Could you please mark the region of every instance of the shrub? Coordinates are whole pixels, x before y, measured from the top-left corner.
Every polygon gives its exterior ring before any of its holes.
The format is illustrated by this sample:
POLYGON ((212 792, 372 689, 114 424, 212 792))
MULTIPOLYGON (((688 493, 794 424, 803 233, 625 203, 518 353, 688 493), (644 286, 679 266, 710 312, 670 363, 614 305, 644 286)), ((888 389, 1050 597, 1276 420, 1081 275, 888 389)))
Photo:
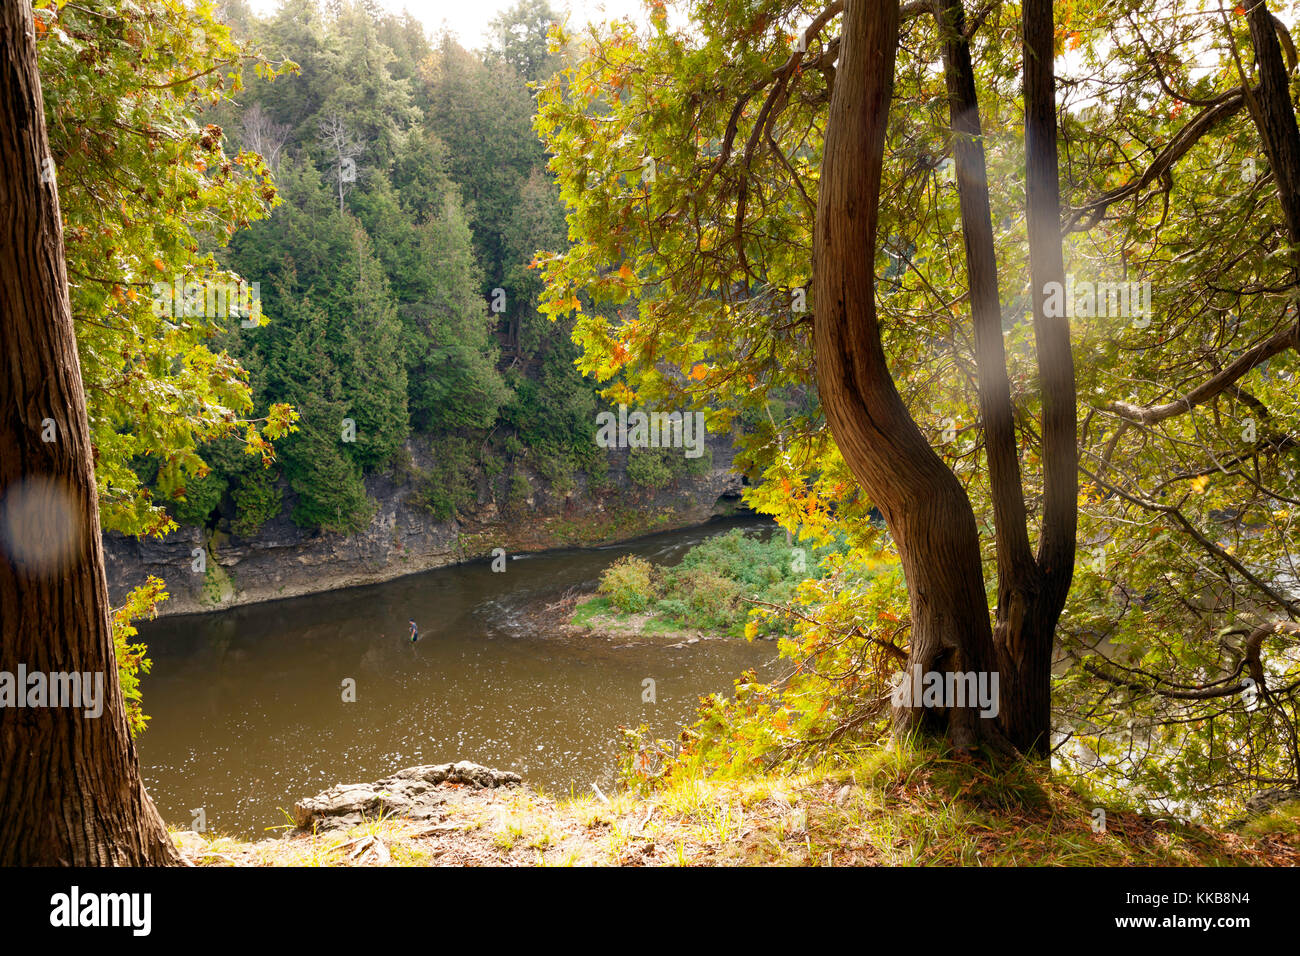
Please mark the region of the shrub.
POLYGON ((481 460, 484 473, 490 478, 494 478, 502 474, 505 469, 505 459, 489 450, 483 453, 481 460))
POLYGON ((748 606, 742 597, 748 589, 741 583, 708 568, 687 568, 672 574, 668 585, 670 597, 685 603, 693 625, 713 630, 737 630, 742 627, 748 606))
MULTIPOLYGON (((660 595, 648 608, 655 614, 683 628, 697 628, 740 636, 747 634, 747 621, 753 636, 778 636, 789 632, 791 622, 783 614, 759 609, 751 600, 777 605, 797 604, 799 587, 807 579, 818 579, 825 573, 821 562, 830 555, 843 554, 844 546, 840 541, 817 547, 793 544, 782 535, 748 535, 738 528, 714 537, 691 548, 676 567, 658 568, 638 559, 622 559, 638 562, 638 570, 628 589, 635 595, 648 592, 660 595)), ((623 586, 633 573, 625 570, 615 579, 610 568, 602 582, 602 593, 610 595, 614 586, 623 586)), ((623 613, 648 609, 637 597, 621 601, 610 602, 623 613)))
POLYGON ((184 497, 170 502, 170 508, 177 522, 183 525, 201 527, 206 524, 212 511, 219 506, 228 488, 228 483, 225 477, 214 471, 202 477, 195 476, 188 479, 184 487, 184 497))
POLYGON ((703 450, 703 454, 696 458, 684 458, 686 474, 695 477, 702 477, 707 475, 713 470, 712 450, 706 446, 703 450))
POLYGON ((609 472, 609 461, 607 456, 603 455, 593 458, 585 468, 589 479, 589 488, 596 492, 610 489, 613 485, 609 472))
POLYGON ((690 611, 686 602, 678 598, 670 597, 660 600, 656 606, 656 613, 665 616, 677 623, 687 622, 690 611))
POLYGON ((653 568, 649 561, 635 556, 625 556, 614 563, 602 573, 599 588, 600 593, 606 595, 617 608, 625 613, 635 613, 645 610, 656 597, 653 579, 653 568))
POLYGON ((573 473, 577 466, 570 456, 561 450, 549 446, 538 451, 535 466, 538 473, 547 483, 552 494, 560 496, 573 492, 575 486, 573 473))
POLYGON ((512 475, 510 480, 509 499, 511 503, 524 503, 532 494, 532 486, 527 476, 522 473, 517 472, 512 475))
POLYGON ((634 449, 629 452, 627 463, 627 475, 632 482, 642 487, 653 490, 663 488, 669 485, 675 476, 670 456, 674 449, 634 449))
POLYGON ((416 501, 438 521, 449 521, 458 513, 472 508, 476 501, 477 495, 474 482, 475 470, 470 457, 470 443, 464 439, 446 436, 438 441, 436 458, 432 468, 421 476, 416 485, 416 501))

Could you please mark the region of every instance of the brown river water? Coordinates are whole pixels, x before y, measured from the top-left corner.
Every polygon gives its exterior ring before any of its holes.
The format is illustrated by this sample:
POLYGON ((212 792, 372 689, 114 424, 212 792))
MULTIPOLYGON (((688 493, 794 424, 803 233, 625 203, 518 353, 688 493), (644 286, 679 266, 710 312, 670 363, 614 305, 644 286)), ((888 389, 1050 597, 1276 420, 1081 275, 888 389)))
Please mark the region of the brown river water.
POLYGON ((147 788, 168 824, 188 828, 202 807, 208 831, 250 838, 280 833, 295 800, 339 783, 375 780, 404 767, 465 759, 522 774, 526 782, 556 795, 613 786, 618 726, 646 723, 656 736, 671 737, 693 714, 701 694, 731 693, 733 679, 749 667, 770 678, 778 671, 774 643, 711 639, 676 649, 660 640, 569 639, 538 631, 531 613, 574 587, 593 589, 601 570, 624 553, 637 555, 672 565, 694 544, 735 527, 770 532, 772 524, 752 518, 724 520, 604 548, 561 550, 512 557, 505 571, 494 574, 488 561, 444 568, 387 582, 205 614, 166 618, 140 625, 140 640, 147 642, 154 667, 141 684, 149 728, 137 741, 147 788), (642 703, 642 681, 655 680, 656 702, 642 703), (355 681, 355 702, 344 702, 344 680, 355 681), (410 644, 408 618, 418 623, 422 639, 410 644))

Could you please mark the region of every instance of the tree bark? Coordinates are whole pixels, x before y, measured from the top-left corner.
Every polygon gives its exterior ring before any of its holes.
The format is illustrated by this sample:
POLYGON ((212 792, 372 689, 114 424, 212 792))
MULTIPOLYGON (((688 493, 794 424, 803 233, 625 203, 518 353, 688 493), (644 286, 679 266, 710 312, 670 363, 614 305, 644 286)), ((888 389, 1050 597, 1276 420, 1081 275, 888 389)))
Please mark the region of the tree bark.
POLYGON ((1043 514, 1036 558, 1037 584, 1019 634, 1008 630, 998 644, 999 666, 1005 670, 1003 729, 1023 753, 1046 757, 1050 750, 1051 661, 1056 627, 1070 590, 1076 554, 1078 492, 1077 395, 1068 316, 1050 317, 1045 309, 1050 284, 1065 282, 1060 207, 1054 65, 1054 26, 1052 0, 1024 0, 1022 11, 1026 170, 1026 207, 1035 339, 1042 403, 1043 514))
MULTIPOLYGON (((993 642, 997 652, 1002 730, 1014 746, 1026 753, 1045 748, 1050 732, 1050 656, 1056 616, 1042 613, 1042 577, 1031 548, 1003 336, 998 277, 979 104, 962 0, 935 0, 935 14, 940 32, 949 105, 978 373, 978 391, 994 515, 998 581, 993 642)), ((1059 227, 1056 223, 1058 258, 1059 262, 1059 227)))
MULTIPOLYGON (((874 296, 874 262, 883 153, 898 38, 899 11, 896 3, 846 0, 842 31, 841 56, 830 105, 821 171, 814 243, 815 346, 819 392, 831 431, 851 471, 883 515, 898 549, 908 586, 912 623, 911 646, 905 679, 929 672, 991 672, 995 661, 976 522, 964 489, 926 440, 905 407, 890 374, 881 341, 874 296)), ((895 711, 899 730, 918 728, 944 733, 961 749, 984 742, 1006 749, 994 720, 980 716, 978 704, 926 709, 916 701, 895 711)))
POLYGON ((1049 0, 1027 0, 1023 7, 1027 212, 1035 337, 1043 413, 1044 510, 1037 555, 1031 549, 1002 330, 997 271, 979 105, 962 0, 935 0, 935 15, 941 32, 979 377, 979 395, 994 512, 998 576, 998 598, 994 636, 1001 690, 1001 729, 1013 746, 1026 755, 1045 757, 1050 749, 1050 670, 1055 631, 1071 582, 1077 529, 1077 427, 1075 383, 1067 317, 1047 317, 1045 307, 1049 282, 1064 283, 1057 160, 1052 7, 1049 0))
POLYGON ((1290 95, 1287 74, 1273 17, 1264 0, 1247 0, 1247 17, 1249 30, 1258 65, 1258 87, 1247 95, 1252 115, 1261 135, 1267 156, 1276 181, 1278 196, 1292 242, 1300 244, 1300 133, 1290 95))
POLYGON ((68 297, 59 206, 46 135, 31 6, 22 0, 5 0, 0 5, 0 581, 0 672, 102 674, 102 714, 93 718, 75 706, 2 707, 0 719, 0 865, 142 865, 179 861, 156 809, 145 792, 127 724, 115 661, 87 415, 68 297))

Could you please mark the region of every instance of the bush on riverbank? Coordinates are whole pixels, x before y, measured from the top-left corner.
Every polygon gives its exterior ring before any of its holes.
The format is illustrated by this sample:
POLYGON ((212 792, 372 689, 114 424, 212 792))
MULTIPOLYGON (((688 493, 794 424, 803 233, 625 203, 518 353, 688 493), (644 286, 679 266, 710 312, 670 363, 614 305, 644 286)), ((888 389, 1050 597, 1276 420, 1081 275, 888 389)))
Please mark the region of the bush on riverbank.
POLYGON ((657 566, 641 557, 627 556, 614 562, 601 576, 598 597, 577 606, 572 622, 582 624, 601 614, 628 615, 649 614, 645 627, 649 631, 698 629, 733 636, 771 636, 787 623, 779 613, 761 615, 751 623, 751 611, 770 605, 789 605, 803 580, 819 575, 819 565, 828 555, 844 553, 839 543, 813 548, 795 545, 778 536, 767 539, 736 529, 692 547, 676 567, 657 566))
POLYGON ((654 587, 652 582, 653 568, 649 562, 635 556, 627 556, 618 560, 602 574, 599 590, 608 597, 613 606, 624 613, 636 613, 644 610, 655 598, 654 587))

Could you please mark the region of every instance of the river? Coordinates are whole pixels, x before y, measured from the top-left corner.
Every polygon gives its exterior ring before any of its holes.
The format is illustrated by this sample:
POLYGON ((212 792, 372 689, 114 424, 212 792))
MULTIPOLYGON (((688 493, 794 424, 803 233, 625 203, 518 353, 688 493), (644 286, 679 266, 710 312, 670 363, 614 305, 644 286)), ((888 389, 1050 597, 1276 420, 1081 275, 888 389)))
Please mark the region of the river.
POLYGON ((142 683, 144 707, 152 722, 137 742, 146 786, 168 825, 189 827, 201 808, 208 831, 246 838, 263 837, 286 825, 294 801, 338 783, 375 780, 404 767, 465 759, 522 774, 527 783, 555 794, 613 785, 617 727, 647 723, 654 735, 667 737, 692 716, 701 694, 731 692, 733 677, 753 666, 765 678, 777 672, 775 644, 715 639, 675 649, 663 643, 564 638, 534 630, 529 612, 573 587, 594 588, 600 571, 622 554, 635 554, 670 565, 704 538, 735 528, 770 531, 771 523, 751 518, 723 520, 603 548, 561 550, 511 557, 504 572, 493 572, 488 561, 448 567, 387 582, 200 615, 166 618, 139 626, 154 666, 142 683), (643 703, 643 679, 655 680, 655 703, 643 703), (410 645, 407 620, 420 626, 421 640, 410 645), (345 701, 344 681, 355 681, 355 702, 345 701))

